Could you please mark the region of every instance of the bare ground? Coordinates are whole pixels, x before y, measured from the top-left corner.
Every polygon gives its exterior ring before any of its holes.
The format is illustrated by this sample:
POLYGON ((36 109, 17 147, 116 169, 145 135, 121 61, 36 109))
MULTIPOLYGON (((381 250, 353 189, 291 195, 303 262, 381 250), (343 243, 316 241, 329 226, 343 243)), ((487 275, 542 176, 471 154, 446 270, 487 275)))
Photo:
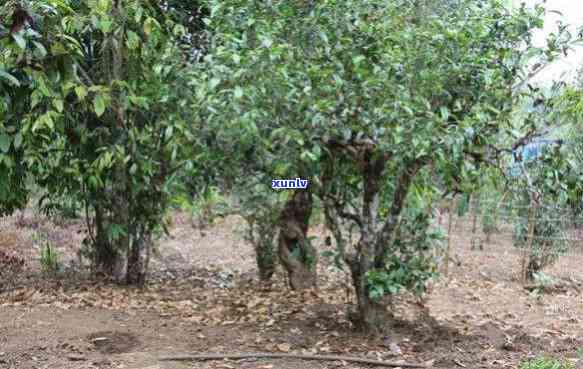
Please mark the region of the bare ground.
MULTIPOLYGON (((395 303, 396 317, 389 335, 383 337, 368 337, 355 332, 347 318, 347 304, 352 298, 345 274, 323 259, 320 267, 321 287, 317 292, 294 293, 285 289, 281 274, 273 287, 260 286, 254 280, 253 251, 240 235, 242 224, 237 218, 228 218, 202 233, 191 228, 187 216, 176 214, 172 237, 160 240, 160 253, 153 264, 153 281, 144 291, 120 287, 71 275, 39 278, 38 266, 39 232, 57 246, 64 264, 74 263, 83 229, 82 225, 65 222, 56 224, 27 212, 0 221, 0 249, 24 257, 30 277, 16 281, 0 295, 0 368, 44 368, 49 369, 90 368, 167 369, 182 368, 352 368, 367 367, 339 362, 306 362, 294 360, 260 360, 191 362, 158 362, 157 357, 181 353, 284 352, 336 354, 421 363, 432 362, 436 368, 515 368, 522 359, 542 354, 571 359, 576 363, 583 351, 583 297, 580 291, 582 254, 572 253, 562 258, 548 273, 573 282, 572 287, 535 296, 525 290, 519 280, 520 254, 513 249, 507 231, 495 235, 482 251, 470 251, 471 238, 463 224, 456 229, 452 244, 453 259, 448 276, 435 284, 424 308, 412 296, 401 296, 395 303)), ((322 240, 326 232, 320 226, 311 231, 322 240)))

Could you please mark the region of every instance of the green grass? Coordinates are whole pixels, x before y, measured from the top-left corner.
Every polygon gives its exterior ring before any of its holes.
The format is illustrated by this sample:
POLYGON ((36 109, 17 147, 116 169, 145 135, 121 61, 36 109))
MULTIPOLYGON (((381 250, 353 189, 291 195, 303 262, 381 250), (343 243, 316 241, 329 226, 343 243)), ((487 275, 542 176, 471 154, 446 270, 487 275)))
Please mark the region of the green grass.
POLYGON ((520 365, 519 369, 575 369, 572 363, 566 360, 561 361, 557 359, 545 357, 540 357, 529 361, 524 362, 520 365))

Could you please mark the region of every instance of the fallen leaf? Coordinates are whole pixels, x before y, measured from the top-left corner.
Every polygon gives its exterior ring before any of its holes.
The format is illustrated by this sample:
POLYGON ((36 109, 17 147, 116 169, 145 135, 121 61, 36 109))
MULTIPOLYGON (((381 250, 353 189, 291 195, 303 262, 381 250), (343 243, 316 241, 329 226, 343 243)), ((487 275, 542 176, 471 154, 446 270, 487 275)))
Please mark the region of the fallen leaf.
POLYGON ((277 349, 282 352, 286 352, 286 353, 290 351, 291 350, 291 346, 290 345, 286 343, 282 343, 277 345, 277 349))

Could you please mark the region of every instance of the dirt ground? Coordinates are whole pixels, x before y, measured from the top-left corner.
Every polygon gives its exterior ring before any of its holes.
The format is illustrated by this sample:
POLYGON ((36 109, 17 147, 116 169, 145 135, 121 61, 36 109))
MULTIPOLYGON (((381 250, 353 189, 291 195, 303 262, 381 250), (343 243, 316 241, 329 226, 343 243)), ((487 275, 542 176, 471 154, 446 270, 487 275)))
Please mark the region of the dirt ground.
MULTIPOLYGON (((26 274, 9 286, 0 287, 0 368, 45 369, 117 368, 138 369, 213 368, 297 369, 304 368, 367 368, 371 366, 335 361, 323 362, 294 360, 250 359, 235 361, 177 362, 158 361, 159 357, 187 353, 226 353, 269 352, 356 356, 374 359, 432 364, 437 368, 516 368, 521 360, 541 354, 570 359, 578 368, 583 368, 583 277, 581 273, 583 254, 573 251, 546 272, 571 283, 567 287, 538 294, 529 293, 519 281, 520 254, 513 248, 507 231, 494 235, 483 251, 470 250, 471 236, 463 222, 454 227, 449 274, 433 285, 424 306, 411 296, 401 296, 394 302, 396 317, 386 337, 368 337, 354 331, 347 317, 347 308, 353 297, 345 273, 336 269, 329 260, 323 259, 320 266, 321 286, 319 290, 297 293, 287 290, 280 273, 271 287, 256 283, 253 250, 242 238, 243 223, 237 218, 228 218, 203 231, 193 229, 187 216, 180 214, 175 215, 172 236, 160 239, 159 252, 152 265, 152 282, 143 290, 121 287, 71 274, 40 277, 38 260, 39 246, 48 238, 57 247, 64 265, 75 265, 83 225, 67 222, 53 222, 28 212, 0 220, 0 250, 23 257, 27 261, 26 274)), ((325 229, 316 226, 311 232, 324 244, 325 229)))

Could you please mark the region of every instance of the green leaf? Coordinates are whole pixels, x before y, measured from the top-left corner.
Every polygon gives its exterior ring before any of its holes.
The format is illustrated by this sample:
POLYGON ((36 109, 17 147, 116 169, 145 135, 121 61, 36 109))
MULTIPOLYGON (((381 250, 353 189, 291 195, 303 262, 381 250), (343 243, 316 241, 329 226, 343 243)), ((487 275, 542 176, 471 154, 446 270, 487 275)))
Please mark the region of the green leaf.
POLYGON ((31 97, 31 108, 35 108, 42 99, 43 97, 41 93, 38 91, 36 90, 32 92, 31 97))
POLYGON ((4 71, 0 70, 0 79, 2 79, 6 80, 12 85, 16 87, 20 87, 21 85, 18 79, 13 76, 10 74, 4 71))
POLYGON ((27 49, 26 48, 26 41, 23 37, 22 33, 20 32, 16 33, 13 33, 12 36, 15 41, 19 47, 23 50, 27 49))
POLYGON ((103 33, 109 33, 111 30, 113 23, 112 21, 108 20, 101 20, 99 24, 99 27, 103 33))
POLYGON ((308 151, 304 151, 300 156, 302 160, 316 162, 318 159, 312 152, 308 151))
POLYGON ((135 19, 134 17, 136 23, 140 23, 143 15, 144 11, 142 7, 137 7, 135 15, 135 19))
POLYGON ((15 136, 14 141, 14 145, 15 149, 19 149, 21 146, 23 137, 21 133, 19 131, 15 136))
POLYGON ((64 108, 64 104, 63 100, 59 99, 54 99, 53 101, 53 105, 58 112, 61 113, 63 112, 64 108))
POLYGON ((127 34, 127 45, 130 50, 133 50, 138 48, 140 44, 141 40, 139 36, 134 32, 132 31, 128 31, 127 34))
POLYGON ((75 92, 79 100, 82 101, 85 99, 88 93, 86 88, 84 86, 80 85, 80 86, 75 87, 75 92))
POLYGON ((172 138, 173 132, 173 126, 169 126, 166 128, 165 135, 165 139, 168 140, 171 138, 172 138))
POLYGON ((359 64, 366 59, 365 56, 361 55, 354 57, 353 60, 353 64, 357 65, 359 64))
POLYGON ((440 113, 443 120, 446 121, 448 120, 449 116, 449 109, 448 111, 447 107, 441 107, 440 109, 440 113))
POLYGON ((97 177, 95 176, 90 176, 88 179, 88 180, 90 187, 95 189, 99 187, 99 181, 97 177))
POLYGON ((47 53, 47 51, 45 47, 40 43, 36 41, 32 41, 35 46, 35 50, 37 53, 39 58, 43 58, 46 57, 47 53))
POLYGON ((150 17, 145 20, 143 28, 144 32, 146 35, 150 35, 154 29, 155 26, 158 26, 158 23, 154 18, 150 17))
POLYGON ((215 77, 210 80, 209 85, 210 89, 214 89, 215 88, 219 85, 221 81, 220 79, 215 77))
POLYGON ((54 129, 54 122, 51 113, 54 113, 52 112, 47 112, 43 116, 42 115, 44 124, 50 129, 54 129))
POLYGON ((105 111, 105 102, 103 96, 99 94, 95 96, 93 103, 95 112, 98 117, 101 117, 105 111))
POLYGON ((241 99, 243 96, 243 91, 241 87, 237 85, 234 91, 234 97, 237 99, 241 99))
POLYGON ((8 153, 11 144, 11 140, 9 136, 4 134, 0 134, 0 151, 5 152, 3 153, 8 153))
POLYGON ((57 56, 60 55, 67 55, 68 53, 67 49, 65 47, 62 43, 58 42, 56 42, 51 45, 51 53, 57 56))

